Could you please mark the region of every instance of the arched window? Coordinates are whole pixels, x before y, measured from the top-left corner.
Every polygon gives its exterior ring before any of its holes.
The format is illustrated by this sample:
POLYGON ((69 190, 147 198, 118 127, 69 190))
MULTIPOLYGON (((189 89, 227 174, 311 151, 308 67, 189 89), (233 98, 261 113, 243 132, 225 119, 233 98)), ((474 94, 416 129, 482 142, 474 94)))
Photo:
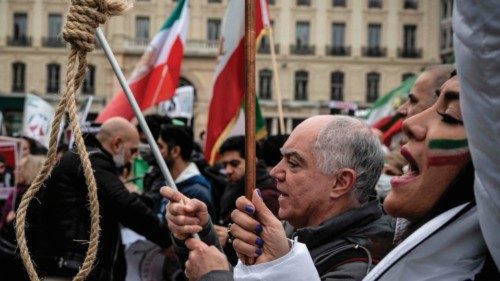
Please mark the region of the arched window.
POLYGON ((47 93, 51 93, 56 94, 59 92, 60 86, 60 65, 56 63, 52 63, 47 65, 47 88, 46 86, 47 93))
POLYGON ((25 63, 21 62, 15 62, 13 63, 12 64, 12 92, 24 92, 25 90, 25 71, 26 67, 25 63))
POLYGON ((87 69, 84 80, 82 86, 82 93, 84 94, 91 95, 95 94, 95 75, 96 67, 93 65, 87 65, 87 69))
POLYGON ((272 97, 272 71, 268 69, 263 69, 259 71, 259 98, 264 99, 271 99, 272 97))
POLYGON ((403 82, 409 78, 414 76, 416 75, 410 72, 402 74, 402 82, 403 82))
POLYGON ((295 100, 299 100, 306 101, 308 98, 308 88, 307 90, 308 82, 308 72, 304 70, 300 70, 295 72, 295 92, 294 90, 295 96, 295 100))
POLYGON ((344 97, 343 96, 344 76, 344 73, 339 71, 337 71, 331 73, 330 86, 331 84, 330 91, 330 95, 331 93, 330 99, 333 100, 343 101, 344 97))
POLYGON ((366 75, 367 84, 366 101, 371 103, 378 99, 379 95, 379 88, 380 74, 375 72, 371 72, 366 75))

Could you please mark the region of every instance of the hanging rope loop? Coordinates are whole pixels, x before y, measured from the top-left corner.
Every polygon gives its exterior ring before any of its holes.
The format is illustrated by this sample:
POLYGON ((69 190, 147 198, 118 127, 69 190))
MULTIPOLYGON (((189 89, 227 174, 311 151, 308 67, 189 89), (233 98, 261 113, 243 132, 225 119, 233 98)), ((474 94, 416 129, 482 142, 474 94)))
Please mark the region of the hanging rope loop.
POLYGON ((23 196, 16 214, 15 230, 21 258, 31 281, 40 281, 36 271, 27 246, 25 231, 27 210, 30 202, 36 195, 50 174, 57 160, 57 138, 60 124, 66 110, 68 114, 68 121, 75 138, 75 144, 81 161, 88 192, 89 209, 91 218, 90 223, 90 234, 87 253, 78 273, 72 280, 77 281, 83 281, 91 273, 97 254, 100 230, 99 217, 99 206, 96 181, 78 122, 76 102, 75 96, 84 79, 87 68, 87 53, 94 49, 94 36, 96 29, 100 24, 104 24, 109 16, 123 13, 132 7, 126 2, 112 0, 108 1, 102 0, 72 0, 72 5, 67 16, 63 32, 63 38, 72 45, 68 58, 65 88, 56 107, 55 114, 51 129, 47 158, 43 166, 33 182, 23 196))
POLYGON ((79 50, 79 51, 90 52, 94 49, 95 43, 95 39, 94 35, 96 29, 100 24, 104 24, 109 16, 119 15, 127 11, 131 6, 130 4, 122 1, 87 0, 71 0, 72 4, 69 10, 62 33, 64 40, 71 44, 73 48, 79 50))

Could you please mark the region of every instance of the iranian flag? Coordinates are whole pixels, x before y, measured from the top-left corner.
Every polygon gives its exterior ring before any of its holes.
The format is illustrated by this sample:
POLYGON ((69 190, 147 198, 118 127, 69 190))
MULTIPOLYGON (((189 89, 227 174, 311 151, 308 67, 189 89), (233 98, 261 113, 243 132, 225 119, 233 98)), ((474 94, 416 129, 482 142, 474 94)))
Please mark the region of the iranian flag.
MULTIPOLYGON (((244 70, 245 1, 229 1, 223 22, 219 60, 215 70, 214 80, 212 90, 212 95, 209 110, 205 147, 205 158, 211 163, 215 162, 219 148, 225 139, 231 136, 240 135, 244 135, 245 129, 244 104, 244 87, 245 83, 244 70)), ((269 27, 269 22, 268 9, 266 0, 256 0, 255 13, 255 32, 257 39, 265 31, 264 27, 269 27)), ((256 100, 256 135, 257 139, 264 137, 266 133, 264 120, 261 114, 258 100, 256 100)))
POLYGON ((388 93, 378 98, 374 103, 372 107, 368 113, 366 117, 366 123, 369 125, 373 125, 377 123, 383 123, 384 119, 390 120, 396 111, 397 107, 401 104, 401 100, 406 97, 415 83, 416 77, 412 76, 405 80, 403 82, 400 86, 394 89, 388 93))
MULTIPOLYGON (((188 4, 189 0, 179 0, 176 5, 172 13, 152 40, 133 72, 128 83, 142 111, 172 97, 178 84, 184 48, 187 36, 189 17, 188 4)), ((120 116, 130 120, 134 117, 133 111, 129 104, 123 91, 119 91, 101 112, 97 117, 96 122, 101 123, 114 116, 120 116)))

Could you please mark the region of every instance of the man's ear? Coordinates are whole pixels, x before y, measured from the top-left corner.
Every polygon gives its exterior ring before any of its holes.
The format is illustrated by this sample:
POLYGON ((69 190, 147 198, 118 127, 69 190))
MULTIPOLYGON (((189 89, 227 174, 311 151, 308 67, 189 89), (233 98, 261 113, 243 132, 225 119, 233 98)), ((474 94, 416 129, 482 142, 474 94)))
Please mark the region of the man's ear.
POLYGON ((173 158, 176 158, 181 157, 181 150, 180 146, 176 145, 174 145, 170 152, 173 158))
POLYGON ((123 140, 120 136, 116 136, 113 140, 111 144, 111 147, 114 153, 120 151, 122 146, 123 146, 123 140))
POLYGON ((343 169, 339 169, 336 174, 336 179, 335 184, 331 192, 331 196, 334 198, 338 198, 342 196, 351 191, 356 181, 356 173, 353 169, 345 168, 343 169))

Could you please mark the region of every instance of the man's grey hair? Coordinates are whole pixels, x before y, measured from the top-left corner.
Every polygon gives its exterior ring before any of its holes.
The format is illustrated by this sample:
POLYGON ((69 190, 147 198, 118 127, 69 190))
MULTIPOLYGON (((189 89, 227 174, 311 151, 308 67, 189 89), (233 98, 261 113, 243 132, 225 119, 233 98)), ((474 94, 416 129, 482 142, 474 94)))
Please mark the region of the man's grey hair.
POLYGON ((319 133, 315 142, 313 151, 317 162, 317 166, 323 174, 332 175, 338 170, 342 168, 348 168, 353 169, 356 173, 356 181, 353 187, 353 191, 359 203, 365 203, 374 192, 374 188, 381 173, 384 163, 384 154, 379 140, 363 122, 357 119, 351 117, 338 115, 333 118, 319 133))
MULTIPOLYGON (((425 68, 424 72, 428 72, 432 73, 435 77, 433 88, 438 89, 451 77, 451 73, 456 69, 453 65, 446 64, 442 64, 440 65, 432 65, 425 68)), ((432 92, 432 93, 434 97, 434 92, 432 92)))

